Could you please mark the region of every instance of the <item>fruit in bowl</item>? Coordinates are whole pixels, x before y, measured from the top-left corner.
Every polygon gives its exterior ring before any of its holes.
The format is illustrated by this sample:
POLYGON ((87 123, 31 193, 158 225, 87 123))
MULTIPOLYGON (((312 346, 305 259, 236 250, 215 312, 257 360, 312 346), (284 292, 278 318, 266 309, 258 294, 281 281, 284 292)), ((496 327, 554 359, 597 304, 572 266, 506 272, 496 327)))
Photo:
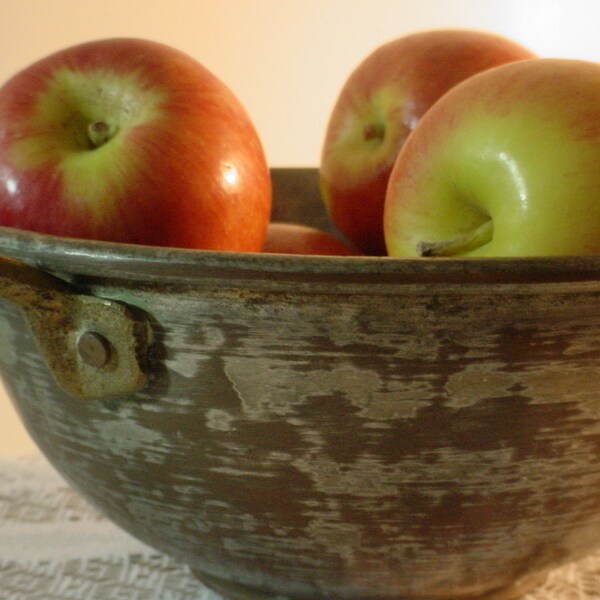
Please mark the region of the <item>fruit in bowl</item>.
POLYGON ((433 103, 455 85, 477 73, 502 64, 535 57, 531 51, 506 38, 485 32, 466 30, 432 30, 412 34, 394 40, 378 48, 359 64, 344 84, 330 116, 322 149, 320 175, 322 196, 332 220, 340 231, 356 246, 367 254, 382 255, 386 253, 382 222, 384 201, 388 179, 398 153, 410 133, 433 103))
MULTIPOLYGON (((46 457, 93 505, 131 534, 188 565, 198 578, 227 598, 293 598, 298 600, 515 599, 556 567, 598 549, 600 542, 600 419, 600 309, 600 256, 505 260, 436 260, 375 258, 290 260, 267 254, 193 252, 60 238, 0 227, 0 295, 0 337, 11 353, 0 353, 0 371, 21 419, 46 457), (108 361, 87 360, 77 339, 89 331, 103 336, 108 361), (55 362, 46 360, 58 337, 64 342, 55 362), (30 305, 23 320, 9 297, 18 305, 30 305), (117 394, 112 384, 127 383, 117 394), (89 392, 73 393, 78 384, 89 392)), ((299 192, 309 206, 323 209, 311 170, 299 192)), ((287 184, 275 189, 275 207, 282 200, 281 218, 292 219, 287 184)))
POLYGON ((390 177, 385 206, 384 224, 388 253, 393 256, 546 256, 599 254, 600 248, 600 65, 587 61, 546 58, 504 65, 477 75, 458 85, 437 102, 423 118, 400 153, 390 177))
POLYGON ((0 224, 58 235, 143 244, 224 250, 257 251, 262 247, 270 214, 271 184, 262 145, 249 116, 231 90, 195 59, 169 46, 141 39, 104 39, 69 47, 44 58, 16 74, 0 88, 0 224))
POLYGON ((284 222, 273 222, 268 225, 266 240, 262 252, 273 253, 308 255, 319 255, 354 256, 361 254, 350 245, 329 233, 305 224, 284 222))

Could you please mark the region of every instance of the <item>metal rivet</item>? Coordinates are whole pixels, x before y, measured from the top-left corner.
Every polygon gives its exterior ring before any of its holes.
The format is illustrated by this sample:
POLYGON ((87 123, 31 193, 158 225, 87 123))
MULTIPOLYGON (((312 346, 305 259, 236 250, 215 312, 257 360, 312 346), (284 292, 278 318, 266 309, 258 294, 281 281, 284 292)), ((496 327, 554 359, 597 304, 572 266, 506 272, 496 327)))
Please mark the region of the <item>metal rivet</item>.
POLYGON ((79 353, 83 361, 88 365, 97 368, 102 368, 109 362, 111 355, 111 343, 103 336, 97 332, 89 331, 80 336, 77 345, 79 353))

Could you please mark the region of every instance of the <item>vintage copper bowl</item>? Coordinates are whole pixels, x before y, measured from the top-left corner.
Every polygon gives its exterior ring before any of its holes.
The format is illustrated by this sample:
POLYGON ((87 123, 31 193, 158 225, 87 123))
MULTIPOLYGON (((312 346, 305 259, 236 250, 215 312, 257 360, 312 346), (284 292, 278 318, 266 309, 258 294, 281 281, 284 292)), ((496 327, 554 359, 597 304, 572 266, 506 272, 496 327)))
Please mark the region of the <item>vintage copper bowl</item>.
MULTIPOLYGON (((231 599, 402 599, 513 598, 553 568, 600 547, 600 257, 475 260, 298 257, 188 251, 87 242, 3 229, 1 233, 0 319, 2 376, 23 422, 45 455, 75 488, 118 525, 144 541, 188 564, 201 580, 231 599)), ((275 217, 326 224, 316 189, 316 170, 273 170, 276 198, 275 217)))

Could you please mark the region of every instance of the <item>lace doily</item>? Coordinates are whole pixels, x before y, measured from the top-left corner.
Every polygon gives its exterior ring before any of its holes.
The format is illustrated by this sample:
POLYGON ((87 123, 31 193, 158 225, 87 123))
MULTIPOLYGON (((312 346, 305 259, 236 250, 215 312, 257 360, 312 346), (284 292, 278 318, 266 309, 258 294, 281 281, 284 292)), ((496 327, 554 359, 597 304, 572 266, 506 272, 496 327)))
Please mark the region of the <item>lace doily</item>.
MULTIPOLYGON (((137 541, 101 516, 73 491, 40 455, 24 458, 0 458, 0 600, 222 600, 220 596, 208 590, 195 579, 187 567, 137 541)), ((523 596, 522 600, 600 600, 600 551, 580 561, 552 572, 543 586, 523 596)))

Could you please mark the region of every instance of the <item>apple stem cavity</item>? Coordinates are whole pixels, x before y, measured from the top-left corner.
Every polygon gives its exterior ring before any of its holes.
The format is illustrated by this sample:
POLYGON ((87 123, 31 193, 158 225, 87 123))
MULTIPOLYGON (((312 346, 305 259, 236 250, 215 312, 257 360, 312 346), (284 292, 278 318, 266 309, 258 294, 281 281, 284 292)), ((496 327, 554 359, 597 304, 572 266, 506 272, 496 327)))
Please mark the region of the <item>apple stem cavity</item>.
POLYGON ((364 126, 363 133, 363 139, 366 141, 375 140, 383 140, 385 133, 385 126, 380 123, 370 123, 364 126))
POLYGON ((103 145, 113 138, 117 131, 117 126, 109 124, 104 121, 92 121, 87 128, 87 136, 92 149, 96 149, 103 145))
POLYGON ((451 239, 433 242, 422 241, 417 244, 417 251, 420 257, 450 257, 463 255, 490 242, 493 236, 493 223, 490 218, 476 228, 466 233, 451 239))

